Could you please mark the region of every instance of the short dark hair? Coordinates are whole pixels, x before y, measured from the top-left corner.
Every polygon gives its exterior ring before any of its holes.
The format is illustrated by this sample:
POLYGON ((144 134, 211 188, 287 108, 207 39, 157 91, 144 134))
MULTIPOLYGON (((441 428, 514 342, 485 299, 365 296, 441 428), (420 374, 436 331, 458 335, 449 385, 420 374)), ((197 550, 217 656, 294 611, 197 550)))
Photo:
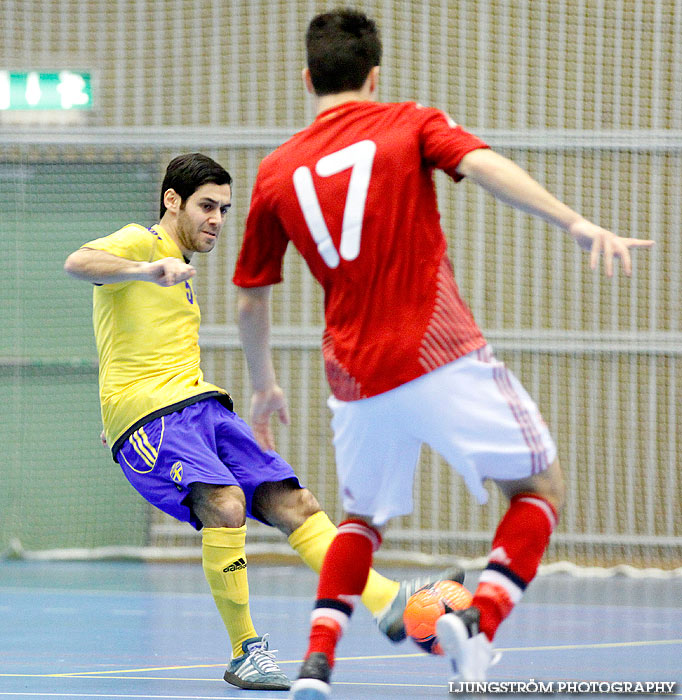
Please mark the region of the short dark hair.
POLYGON ((380 65, 382 48, 377 25, 363 13, 353 9, 345 8, 318 15, 311 20, 306 33, 307 63, 315 93, 319 96, 360 89, 365 82, 369 73, 373 67, 380 65))
POLYGON ((208 183, 220 185, 226 184, 231 185, 232 179, 229 173, 219 164, 211 158, 201 153, 191 153, 178 156, 171 160, 167 167, 161 189, 160 208, 160 219, 164 216, 166 209, 164 202, 164 194, 169 189, 173 189, 180 197, 183 203, 201 186, 208 183))

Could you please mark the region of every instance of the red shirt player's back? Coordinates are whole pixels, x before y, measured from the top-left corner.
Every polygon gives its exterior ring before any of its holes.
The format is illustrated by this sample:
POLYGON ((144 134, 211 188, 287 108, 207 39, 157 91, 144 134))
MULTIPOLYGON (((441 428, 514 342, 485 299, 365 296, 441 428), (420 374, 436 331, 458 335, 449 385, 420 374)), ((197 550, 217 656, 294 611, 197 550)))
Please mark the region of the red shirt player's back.
POLYGON ((456 167, 465 153, 487 145, 458 126, 443 112, 411 103, 350 102, 320 114, 314 122, 263 160, 255 184, 242 247, 234 277, 235 284, 246 288, 281 282, 281 263, 289 240, 293 242, 324 289, 326 326, 323 349, 328 380, 335 396, 342 400, 355 400, 388 391, 486 344, 468 308, 460 299, 446 252, 446 242, 441 228, 432 173, 438 167, 457 180, 456 167))

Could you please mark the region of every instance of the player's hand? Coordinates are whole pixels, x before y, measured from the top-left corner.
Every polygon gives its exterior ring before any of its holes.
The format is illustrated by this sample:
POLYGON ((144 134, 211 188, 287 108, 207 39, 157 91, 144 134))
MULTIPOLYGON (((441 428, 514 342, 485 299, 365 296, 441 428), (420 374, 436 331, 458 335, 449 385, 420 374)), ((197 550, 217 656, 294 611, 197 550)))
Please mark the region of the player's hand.
POLYGON ((286 399, 282 388, 275 385, 268 390, 254 392, 251 399, 250 414, 250 422, 255 436, 262 449, 267 451, 275 449, 274 437, 270 423, 270 418, 273 413, 277 413, 280 423, 287 425, 290 421, 286 399))
POLYGON ((173 257, 168 257, 154 262, 146 263, 143 272, 145 281, 149 281, 165 287, 169 287, 187 280, 191 278, 196 274, 196 270, 193 266, 173 257))
POLYGON ((107 446, 107 442, 105 432, 103 429, 100 434, 100 439, 103 446, 105 447, 107 446))
POLYGON ((613 258, 620 258, 623 270, 627 276, 631 275, 632 267, 630 249, 639 248, 651 248, 656 241, 621 237, 586 220, 582 219, 569 226, 569 232, 581 248, 590 251, 590 266, 593 270, 598 268, 600 255, 604 256, 604 271, 609 278, 613 275, 613 258))

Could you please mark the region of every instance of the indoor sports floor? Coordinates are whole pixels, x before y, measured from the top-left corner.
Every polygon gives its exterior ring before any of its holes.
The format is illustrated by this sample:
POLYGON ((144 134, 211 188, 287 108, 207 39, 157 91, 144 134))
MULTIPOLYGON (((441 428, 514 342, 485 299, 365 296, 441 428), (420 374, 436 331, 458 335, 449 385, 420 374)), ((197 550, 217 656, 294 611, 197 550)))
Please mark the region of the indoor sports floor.
MULTIPOLYGON (((205 583, 200 564, 148 564, 132 562, 61 563, 0 561, 0 698, 136 698, 204 700, 286 698, 286 692, 244 691, 227 684, 221 679, 229 654, 226 635, 205 583)), ((501 662, 491 670, 490 680, 595 681, 682 681, 682 579, 587 579, 562 576, 539 576, 499 633, 496 646, 503 652, 501 662)), ((333 698, 340 700, 457 697, 448 693, 449 666, 445 659, 422 654, 409 642, 394 646, 379 634, 365 609, 358 609, 338 651, 338 660, 333 679, 333 698)), ((268 632, 282 669, 294 678, 306 645, 308 618, 315 587, 315 575, 301 567, 252 564, 249 569, 254 622, 260 633, 268 632)), ((475 587, 476 576, 468 573, 465 585, 475 587)), ((682 697, 682 683, 673 692, 682 697)), ((386 570, 389 575, 408 573, 386 570)))

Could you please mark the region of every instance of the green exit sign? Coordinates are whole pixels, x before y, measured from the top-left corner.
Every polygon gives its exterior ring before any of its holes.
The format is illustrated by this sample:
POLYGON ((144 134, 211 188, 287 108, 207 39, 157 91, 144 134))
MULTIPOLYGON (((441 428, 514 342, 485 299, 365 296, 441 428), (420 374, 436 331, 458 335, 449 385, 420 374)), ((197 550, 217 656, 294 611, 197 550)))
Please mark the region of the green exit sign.
POLYGON ((92 110, 92 92, 91 75, 87 73, 65 70, 57 72, 40 72, 36 71, 16 72, 0 70, 0 111, 7 110, 92 110))

